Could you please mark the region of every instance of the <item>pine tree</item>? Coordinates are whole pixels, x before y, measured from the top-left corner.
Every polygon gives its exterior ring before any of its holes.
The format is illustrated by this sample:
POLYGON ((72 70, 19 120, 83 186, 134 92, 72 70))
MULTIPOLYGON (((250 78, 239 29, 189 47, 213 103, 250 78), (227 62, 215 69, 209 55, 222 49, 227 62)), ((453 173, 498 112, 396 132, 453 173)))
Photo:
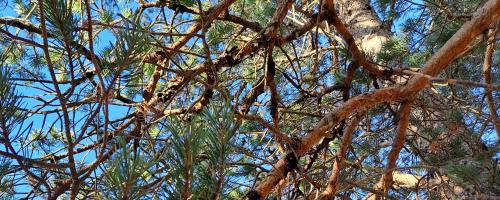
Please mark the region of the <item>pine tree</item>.
POLYGON ((450 1, 440 0, 413 1, 401 0, 351 0, 289 1, 229 0, 207 1, 181 0, 122 1, 8 0, 0 3, 0 145, 0 199, 344 199, 493 199, 500 196, 500 181, 498 160, 500 129, 498 114, 499 75, 498 36, 500 2, 471 0, 450 1))

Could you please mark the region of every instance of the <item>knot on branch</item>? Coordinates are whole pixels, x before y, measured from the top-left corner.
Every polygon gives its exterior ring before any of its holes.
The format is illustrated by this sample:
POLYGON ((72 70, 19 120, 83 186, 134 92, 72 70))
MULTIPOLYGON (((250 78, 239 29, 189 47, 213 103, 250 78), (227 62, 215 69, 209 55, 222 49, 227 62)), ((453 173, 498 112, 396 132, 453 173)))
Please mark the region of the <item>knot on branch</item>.
POLYGON ((291 143, 288 144, 290 148, 291 149, 296 150, 300 148, 302 144, 302 142, 300 138, 294 135, 290 137, 291 143))
POLYGON ((137 121, 137 122, 141 123, 145 121, 145 114, 144 109, 141 104, 140 106, 138 106, 136 111, 135 113, 135 117, 137 121))
POLYGON ((251 200, 259 200, 261 199, 261 195, 255 190, 251 190, 251 191, 247 193, 246 198, 246 199, 251 200))
POLYGON ((238 47, 234 46, 229 49, 228 49, 224 52, 224 56, 223 57, 225 60, 228 66, 233 66, 237 64, 238 63, 236 57, 239 51, 238 47))
POLYGON ((267 68, 268 78, 274 78, 276 70, 275 67, 276 65, 272 57, 272 56, 270 52, 268 57, 267 64, 268 67, 267 68))
POLYGON ((178 77, 176 78, 175 78, 170 81, 169 80, 169 85, 165 89, 160 92, 157 93, 158 100, 164 103, 170 100, 182 86, 183 79, 182 77, 178 77))
POLYGON ((288 173, 297 168, 298 164, 298 157, 293 152, 289 152, 285 157, 286 165, 284 171, 284 176, 286 177, 288 173))
POLYGON ((394 70, 392 69, 384 69, 382 73, 383 78, 386 80, 390 79, 390 77, 394 74, 394 70))
POLYGON ((192 13, 191 9, 179 3, 178 0, 173 0, 166 2, 167 7, 172 10, 173 10, 178 13, 180 13, 182 14, 186 12, 188 13, 192 13))
POLYGON ((262 34, 261 36, 256 39, 257 45, 260 46, 265 46, 271 43, 272 42, 272 38, 270 37, 266 34, 262 34))
POLYGON ((175 93, 175 91, 171 90, 164 90, 163 92, 159 92, 157 95, 158 99, 163 103, 167 102, 168 101, 172 98, 175 93))
POLYGON ((85 78, 90 79, 95 75, 95 71, 88 71, 84 73, 85 78))

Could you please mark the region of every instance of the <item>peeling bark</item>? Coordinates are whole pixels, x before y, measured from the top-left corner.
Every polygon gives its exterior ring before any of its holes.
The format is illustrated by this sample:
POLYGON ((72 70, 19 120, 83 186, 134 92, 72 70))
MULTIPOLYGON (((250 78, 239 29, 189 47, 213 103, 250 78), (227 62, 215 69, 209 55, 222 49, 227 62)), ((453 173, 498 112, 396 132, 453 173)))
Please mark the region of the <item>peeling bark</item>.
MULTIPOLYGON (((196 33, 202 29, 204 24, 210 23, 214 20, 233 3, 236 1, 234 0, 227 0, 220 3, 214 7, 210 9, 208 13, 203 18, 203 20, 196 21, 186 32, 186 36, 181 37, 178 41, 168 47, 167 49, 178 49, 185 45, 196 33)), ((163 73, 165 67, 164 64, 173 54, 176 51, 168 50, 162 50, 154 53, 154 54, 149 55, 144 59, 148 62, 158 64, 148 84, 144 89, 143 96, 146 102, 152 98, 158 82, 163 73)))
MULTIPOLYGON (((396 166, 396 162, 403 147, 405 142, 406 132, 408 127, 411 110, 414 101, 411 99, 402 103, 401 107, 398 114, 399 119, 398 120, 398 124, 396 137, 393 143, 392 148, 389 154, 387 166, 385 172, 375 187, 376 190, 379 190, 385 193, 389 190, 393 183, 393 172, 396 166)), ((372 200, 380 199, 382 197, 376 194, 369 194, 367 199, 372 200)))
POLYGON ((343 164, 346 156, 347 150, 351 143, 353 134, 356 130, 359 123, 364 116, 359 114, 353 118, 347 128, 346 128, 342 137, 342 141, 339 149, 336 155, 335 160, 332 171, 332 175, 329 178, 328 183, 325 190, 323 191, 318 199, 323 200, 328 200, 332 198, 336 193, 341 169, 343 168, 343 164))
MULTIPOLYGON (((487 46, 485 54, 484 62, 482 70, 484 81, 487 84, 491 84, 491 71, 492 59, 494 50, 495 42, 495 38, 497 31, 498 31, 496 27, 492 29, 491 29, 488 34, 487 46)), ((491 90, 486 90, 485 94, 489 110, 490 117, 495 130, 496 130, 497 136, 500 140, 500 120, 496 113, 497 113, 496 110, 495 101, 493 97, 492 92, 491 90)), ((497 24, 500 24, 500 22, 497 22, 497 24)))
POLYGON ((371 6, 368 0, 357 0, 353 1, 347 0, 336 0, 338 7, 339 15, 343 20, 347 27, 349 31, 353 36, 356 40, 356 43, 360 46, 363 51, 369 55, 373 56, 381 50, 382 44, 387 41, 391 34, 388 30, 383 27, 383 24, 371 6))
MULTIPOLYGON (((301 139, 301 144, 294 151, 299 158, 326 136, 327 131, 337 125, 341 121, 345 119, 354 113, 374 107, 382 103, 403 101, 407 98, 417 94, 421 90, 425 88, 428 84, 429 78, 417 75, 412 77, 408 85, 397 87, 380 89, 373 92, 355 97, 348 101, 343 105, 326 115, 319 123, 309 130, 305 137, 301 139)), ((421 72, 428 75, 435 76, 452 62, 456 56, 466 49, 467 45, 477 36, 488 27, 488 25, 500 15, 500 2, 495 0, 490 0, 481 8, 477 10, 473 18, 462 26, 457 32, 424 66, 421 72)), ((258 183, 256 188, 248 193, 247 199, 261 199, 266 197, 272 190, 285 176, 284 172, 288 163, 284 157, 274 165, 273 169, 262 181, 258 183)))

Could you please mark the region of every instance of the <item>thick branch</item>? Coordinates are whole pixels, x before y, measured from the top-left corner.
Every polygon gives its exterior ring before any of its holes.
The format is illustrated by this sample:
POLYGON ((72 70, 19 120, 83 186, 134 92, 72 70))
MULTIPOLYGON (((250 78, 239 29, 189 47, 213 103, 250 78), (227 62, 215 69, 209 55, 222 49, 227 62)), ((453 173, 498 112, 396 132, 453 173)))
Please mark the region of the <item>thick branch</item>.
MULTIPOLYGON (((398 124, 396 137, 393 143, 392 148, 388 156, 388 161, 387 166, 385 172, 378 183, 375 187, 375 190, 380 190, 386 194, 389 189, 393 183, 393 171, 396 166, 396 162, 403 147, 405 142, 406 132, 409 122, 412 104, 414 102, 412 98, 411 100, 406 101, 402 104, 398 114, 399 119, 398 124)), ((377 194, 373 195, 369 198, 374 200, 380 198, 377 194)))
MULTIPOLYGON (((445 44, 436 54, 432 56, 430 60, 426 62, 426 63, 420 71, 420 73, 426 74, 431 76, 435 76, 444 69, 462 52, 467 49, 468 44, 475 38, 486 30, 491 23, 500 16, 500 1, 496 0, 489 0, 485 5, 477 10, 470 21, 466 22, 445 44)), ((426 87, 429 81, 429 78, 421 76, 414 76, 409 81, 405 90, 408 92, 413 93, 417 92, 426 87)))
MULTIPOLYGON (((304 138, 301 139, 299 145, 294 149, 295 155, 299 158, 307 153, 307 151, 324 138, 330 130, 352 114, 374 107, 383 103, 400 101, 403 96, 400 88, 386 88, 352 98, 343 105, 329 113, 316 125, 309 130, 304 138)), ((247 199, 251 200, 256 199, 264 199, 281 180, 286 177, 287 173, 296 166, 289 166, 292 164, 286 155, 274 165, 273 169, 266 178, 259 182, 256 188, 247 194, 247 199)))
MULTIPOLYGON (((484 62, 482 70, 484 81, 487 85, 491 84, 491 71, 492 59, 494 50, 495 42, 495 38, 497 31, 496 27, 495 29, 490 30, 488 34, 487 46, 485 54, 484 62)), ((490 90, 486 90, 485 94, 489 110, 491 120, 497 134, 497 136, 500 140, 500 121, 497 115, 495 103, 492 93, 490 90)))
POLYGON ((335 11, 333 0, 325 0, 325 6, 328 11, 328 16, 329 16, 328 20, 334 25, 337 31, 343 38, 347 43, 349 51, 356 63, 364 68, 371 74, 375 76, 380 76, 384 75, 384 71, 379 69, 374 65, 367 60, 363 52, 359 49, 353 36, 345 25, 338 16, 335 11))
POLYGON ((356 131, 357 127, 363 116, 364 115, 358 115, 352 119, 347 128, 346 128, 342 137, 342 141, 339 149, 336 155, 335 160, 332 171, 332 175, 329 178, 325 191, 322 192, 318 199, 325 200, 331 199, 333 195, 335 195, 337 187, 338 180, 340 175, 340 170, 342 169, 344 160, 346 156, 347 150, 351 143, 353 134, 356 131))
MULTIPOLYGON (((168 47, 168 49, 178 49, 185 45, 197 32, 201 30, 203 25, 210 24, 214 20, 236 0, 226 0, 215 6, 211 8, 207 14, 203 17, 203 21, 201 20, 196 21, 186 32, 186 35, 182 37, 176 42, 168 47)), ((172 56, 175 51, 167 50, 161 50, 163 51, 158 51, 153 54, 146 57, 145 60, 149 62, 156 63, 157 66, 148 84, 144 89, 144 93, 143 96, 147 103, 152 97, 157 84, 164 70, 164 61, 172 56)))
MULTIPOLYGON (((296 156, 301 156, 324 137, 326 132, 353 113, 371 108, 386 102, 395 102, 407 97, 411 97, 410 94, 415 94, 427 86, 429 78, 421 77, 413 77, 407 85, 401 87, 380 89, 373 92, 355 97, 345 103, 345 104, 329 113, 315 126, 311 129, 301 141, 301 144, 295 150, 296 156)), ((454 57, 462 52, 470 42, 474 38, 487 28, 488 25, 500 15, 500 2, 495 0, 490 0, 481 8, 477 10, 473 18, 462 27, 424 66, 422 70, 423 73, 434 76, 441 71, 452 62, 454 57)), ((259 183, 256 188, 247 194, 247 199, 262 199, 269 194, 279 181, 286 177, 287 171, 289 164, 286 157, 277 162, 274 166, 273 170, 259 183)))

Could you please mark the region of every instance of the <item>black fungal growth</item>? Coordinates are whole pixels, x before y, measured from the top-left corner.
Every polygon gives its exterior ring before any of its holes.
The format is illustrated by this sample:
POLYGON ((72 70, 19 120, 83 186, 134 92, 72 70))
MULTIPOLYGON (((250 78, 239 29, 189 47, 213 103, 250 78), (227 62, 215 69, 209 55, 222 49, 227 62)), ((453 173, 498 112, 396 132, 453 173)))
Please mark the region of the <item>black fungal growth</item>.
POLYGON ((237 60, 236 62, 235 57, 239 51, 239 49, 235 46, 234 46, 227 50, 226 50, 224 54, 225 54, 224 57, 226 61, 228 66, 233 66, 237 64, 237 60))
POLYGON ((286 162, 286 166, 284 172, 284 176, 287 176, 287 174, 297 167, 298 163, 298 161, 297 157, 293 152, 289 152, 285 157, 286 162))
POLYGON ((88 71, 90 72, 85 72, 84 76, 89 79, 93 77, 95 74, 95 72, 93 71, 88 71))
POLYGON ((260 194, 256 191, 254 190, 250 190, 252 191, 248 192, 247 196, 248 200, 260 200, 261 198, 260 194))
POLYGON ((276 65, 271 55, 269 55, 268 58, 267 63, 268 67, 267 71, 268 69, 268 75, 274 77, 276 69, 275 71, 275 65, 276 65))

